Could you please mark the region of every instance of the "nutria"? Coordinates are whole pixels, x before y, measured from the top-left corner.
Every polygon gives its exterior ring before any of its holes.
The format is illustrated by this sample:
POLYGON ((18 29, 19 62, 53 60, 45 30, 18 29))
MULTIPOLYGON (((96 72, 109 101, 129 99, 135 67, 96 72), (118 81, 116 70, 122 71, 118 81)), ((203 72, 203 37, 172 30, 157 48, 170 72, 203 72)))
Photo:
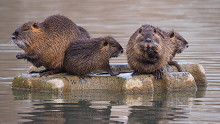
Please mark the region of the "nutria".
POLYGON ((82 38, 88 38, 89 36, 88 32, 84 29, 78 26, 72 21, 66 17, 61 15, 53 15, 46 18, 43 22, 37 23, 39 22, 28 22, 18 27, 12 35, 12 39, 14 43, 18 45, 21 49, 23 49, 25 53, 18 53, 16 56, 17 59, 26 59, 32 63, 33 65, 37 67, 44 66, 46 69, 39 72, 41 76, 46 75, 44 76, 48 75, 61 72, 63 67, 63 62, 65 51, 69 45, 71 41, 82 38))
POLYGON ((176 45, 173 46, 175 46, 174 50, 172 54, 173 55, 168 63, 169 65, 173 65, 176 66, 179 72, 182 72, 182 70, 177 61, 173 61, 172 59, 174 58, 176 54, 182 53, 185 49, 189 47, 188 42, 178 33, 172 30, 172 31, 169 32, 168 35, 170 37, 170 41, 176 45))
POLYGON ((168 63, 169 62, 172 55, 172 51, 174 50, 174 46, 170 41, 169 43, 169 38, 165 36, 164 37, 157 33, 151 25, 143 25, 133 34, 128 42, 126 51, 128 63, 130 66, 134 71, 132 75, 145 74, 153 73, 156 79, 161 79, 163 75, 163 72, 162 72, 164 68, 168 63))
POLYGON ((80 26, 78 26, 78 30, 79 29, 81 34, 83 38, 90 38, 90 36, 87 30, 80 26))
POLYGON ((157 33, 162 37, 167 37, 171 40, 169 40, 173 45, 174 43, 174 49, 172 53, 172 55, 173 55, 168 63, 169 65, 173 65, 176 66, 179 72, 182 72, 182 70, 180 66, 177 62, 172 60, 175 56, 176 54, 181 53, 187 48, 189 47, 188 44, 188 43, 179 33, 174 31, 175 30, 172 30, 168 32, 165 31, 157 27, 152 26, 155 31, 153 31, 157 33))
POLYGON ((91 72, 100 69, 107 71, 111 76, 117 75, 119 73, 113 73, 110 67, 109 63, 109 59, 112 57, 116 57, 123 53, 123 49, 119 43, 113 38, 109 36, 105 37, 88 39, 80 39, 75 41, 70 44, 65 53, 64 63, 63 65, 66 72, 80 77, 84 77, 91 72))

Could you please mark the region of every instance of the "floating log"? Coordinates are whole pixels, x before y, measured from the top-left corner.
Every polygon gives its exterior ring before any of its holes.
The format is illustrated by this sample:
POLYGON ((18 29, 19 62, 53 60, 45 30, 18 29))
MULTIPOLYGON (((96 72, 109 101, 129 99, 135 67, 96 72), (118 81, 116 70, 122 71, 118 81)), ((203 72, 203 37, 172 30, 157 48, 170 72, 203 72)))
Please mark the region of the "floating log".
MULTIPOLYGON (((120 92, 134 93, 139 92, 166 91, 194 91, 197 89, 197 85, 207 85, 206 81, 204 68, 199 64, 180 64, 184 72, 174 72, 178 69, 172 66, 168 66, 164 71, 164 77, 160 80, 156 80, 152 74, 141 75, 137 76, 131 76, 131 72, 129 73, 122 73, 117 76, 111 76, 108 74, 91 74, 89 77, 82 79, 76 76, 69 75, 64 73, 40 77, 38 73, 32 74, 28 74, 24 73, 15 77, 13 81, 12 87, 15 89, 19 89, 34 90, 44 91, 61 92, 59 93, 68 92, 72 92, 80 90, 110 90, 120 92)), ((128 65, 123 63, 121 64, 112 64, 111 66, 114 71, 131 71, 128 65)), ((32 67, 28 70, 37 70, 32 67)))

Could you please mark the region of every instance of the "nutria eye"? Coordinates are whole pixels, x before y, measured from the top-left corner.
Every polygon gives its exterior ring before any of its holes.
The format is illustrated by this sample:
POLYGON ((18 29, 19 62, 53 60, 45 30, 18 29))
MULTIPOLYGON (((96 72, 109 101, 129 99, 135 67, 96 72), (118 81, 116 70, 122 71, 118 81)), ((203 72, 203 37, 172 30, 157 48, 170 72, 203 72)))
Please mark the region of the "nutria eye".
POLYGON ((108 42, 106 40, 103 45, 106 46, 108 45, 108 42))
POLYGON ((155 28, 154 31, 155 34, 157 32, 155 28))
POLYGON ((142 33, 142 29, 139 29, 139 33, 142 33))
POLYGON ((170 37, 171 38, 175 37, 174 36, 174 32, 171 32, 170 37))
POLYGON ((39 27, 35 22, 33 25, 34 28, 38 29, 39 27))

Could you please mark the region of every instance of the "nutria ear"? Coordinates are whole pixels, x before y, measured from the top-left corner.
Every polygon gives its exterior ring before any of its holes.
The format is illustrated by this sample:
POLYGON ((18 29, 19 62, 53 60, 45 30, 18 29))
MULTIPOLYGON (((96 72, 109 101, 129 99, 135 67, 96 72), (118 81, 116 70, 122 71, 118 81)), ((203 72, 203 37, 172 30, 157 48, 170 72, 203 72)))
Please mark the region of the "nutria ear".
POLYGON ((169 37, 172 38, 176 35, 175 34, 173 30, 169 33, 169 37))

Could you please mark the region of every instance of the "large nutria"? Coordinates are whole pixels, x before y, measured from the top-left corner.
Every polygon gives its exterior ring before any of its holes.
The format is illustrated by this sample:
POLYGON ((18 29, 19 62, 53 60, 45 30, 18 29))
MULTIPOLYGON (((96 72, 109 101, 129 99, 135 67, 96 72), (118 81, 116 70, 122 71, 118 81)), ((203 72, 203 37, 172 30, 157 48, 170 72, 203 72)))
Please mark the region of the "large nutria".
POLYGON ((14 43, 18 45, 21 49, 23 49, 25 53, 18 53, 16 56, 17 59, 26 59, 31 62, 34 66, 38 67, 43 66, 47 69, 40 71, 39 71, 41 76, 46 75, 48 75, 61 72, 63 67, 63 63, 64 55, 65 51, 69 45, 71 41, 78 39, 84 38, 88 38, 89 36, 88 32, 84 29, 83 28, 78 26, 72 21, 66 17, 61 15, 54 15, 49 17, 44 20, 44 21, 39 23, 37 22, 28 22, 18 27, 12 35, 12 39, 14 43))
POLYGON ((80 31, 83 38, 90 38, 90 36, 87 30, 80 26, 78 26, 78 28, 80 31))
POLYGON ((188 42, 177 32, 173 30, 167 32, 163 30, 160 29, 160 28, 152 26, 152 27, 155 31, 154 32, 158 33, 158 34, 162 36, 160 37, 168 37, 170 42, 173 44, 174 44, 174 48, 172 53, 172 57, 171 57, 169 62, 168 63, 169 65, 173 65, 176 66, 179 72, 182 72, 182 70, 178 63, 177 62, 172 60, 175 56, 176 54, 181 53, 187 48, 189 47, 188 44, 188 42))
POLYGON ((171 56, 172 58, 172 53, 174 49, 174 44, 170 43, 168 37, 164 37, 157 33, 157 31, 150 25, 143 25, 133 34, 128 42, 126 51, 128 63, 133 70, 134 70, 133 75, 142 74, 146 74, 153 73, 156 78, 157 79, 161 79, 163 75, 163 70, 170 60, 171 56))
POLYGON ((113 38, 109 36, 107 37, 96 38, 88 39, 80 39, 75 41, 70 44, 65 53, 64 64, 64 68, 66 72, 80 77, 84 77, 91 72, 100 69, 107 71, 109 74, 113 76, 119 74, 112 72, 112 71, 109 64, 109 59, 112 57, 116 57, 123 53, 123 49, 119 43, 113 38))

